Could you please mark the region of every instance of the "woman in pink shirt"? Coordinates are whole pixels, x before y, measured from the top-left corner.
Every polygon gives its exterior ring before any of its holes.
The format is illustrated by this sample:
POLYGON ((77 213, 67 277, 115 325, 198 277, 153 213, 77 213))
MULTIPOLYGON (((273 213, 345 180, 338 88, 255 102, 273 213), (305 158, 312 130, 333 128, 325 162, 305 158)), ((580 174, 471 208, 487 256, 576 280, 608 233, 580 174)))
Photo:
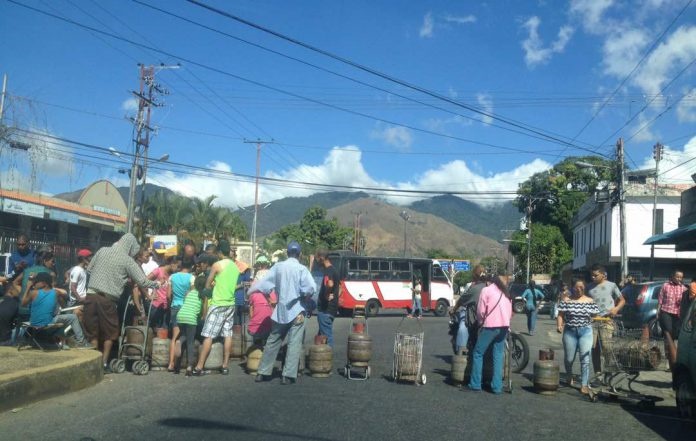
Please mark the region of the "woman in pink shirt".
POLYGON ((489 347, 493 345, 493 374, 491 382, 491 389, 494 394, 502 393, 503 364, 505 340, 509 331, 510 321, 512 314, 512 305, 507 288, 508 284, 508 275, 501 275, 493 278, 489 284, 481 292, 477 308, 477 322, 480 327, 478 334, 477 341, 472 354, 472 367, 468 389, 474 391, 481 391, 483 361, 484 355, 489 347))
POLYGON ((164 264, 152 271, 148 276, 148 279, 158 281, 161 287, 153 291, 152 308, 150 319, 150 326, 157 328, 168 328, 169 320, 167 316, 169 311, 169 301, 168 297, 169 277, 178 270, 179 263, 175 257, 167 257, 164 264))
POLYGON ((249 290, 250 294, 248 299, 249 305, 249 322, 247 326, 247 331, 253 339, 255 344, 263 346, 270 333, 272 325, 271 315, 274 307, 277 302, 277 297, 274 288, 274 284, 265 280, 261 280, 254 283, 249 290))

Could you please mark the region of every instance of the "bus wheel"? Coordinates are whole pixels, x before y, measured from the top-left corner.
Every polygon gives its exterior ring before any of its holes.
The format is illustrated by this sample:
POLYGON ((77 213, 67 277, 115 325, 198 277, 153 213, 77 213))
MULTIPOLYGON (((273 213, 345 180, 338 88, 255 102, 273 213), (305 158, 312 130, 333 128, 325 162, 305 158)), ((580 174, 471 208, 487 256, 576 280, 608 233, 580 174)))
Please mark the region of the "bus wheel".
POLYGON ((380 306, 378 301, 373 299, 374 300, 370 300, 366 303, 365 310, 367 316, 372 317, 376 316, 379 312, 380 306))
POLYGON ((438 317, 442 317, 446 315, 448 311, 449 306, 446 300, 441 299, 437 301, 436 307, 433 311, 434 315, 438 317))

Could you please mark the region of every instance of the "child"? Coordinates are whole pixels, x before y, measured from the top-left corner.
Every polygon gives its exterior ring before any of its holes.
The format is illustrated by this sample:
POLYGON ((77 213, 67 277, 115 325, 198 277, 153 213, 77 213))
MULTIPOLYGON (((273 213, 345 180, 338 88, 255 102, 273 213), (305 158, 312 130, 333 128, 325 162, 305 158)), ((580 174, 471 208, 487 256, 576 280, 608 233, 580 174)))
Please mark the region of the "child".
POLYGON ((182 266, 179 272, 175 273, 170 276, 167 291, 167 296, 170 306, 170 325, 172 329, 172 336, 170 346, 170 358, 168 371, 178 373, 179 370, 174 368, 177 343, 180 333, 180 327, 178 326, 177 317, 186 295, 194 286, 195 277, 191 274, 192 266, 182 266))
MULTIPOLYGON (((413 296, 412 311, 412 315, 420 319, 422 315, 422 309, 421 300, 422 302, 421 293, 421 281, 420 277, 416 277, 414 285, 412 289, 413 296)), ((411 314, 408 315, 411 317, 411 314)))
POLYGON ((92 345, 86 341, 79 320, 75 314, 64 314, 54 315, 57 308, 57 295, 66 298, 68 294, 65 290, 52 287, 53 283, 51 274, 45 272, 41 272, 32 277, 31 274, 27 293, 22 300, 22 306, 26 306, 31 303, 30 324, 35 327, 43 327, 55 323, 62 323, 72 328, 77 344, 77 349, 95 349, 92 345))
POLYGON ((185 376, 188 377, 192 376, 193 366, 197 360, 194 354, 194 346, 197 326, 199 319, 203 320, 206 315, 207 305, 207 297, 204 296, 203 291, 205 289, 206 279, 205 275, 199 275, 195 280, 194 285, 194 289, 190 290, 185 296, 181 307, 177 315, 177 322, 181 337, 181 345, 186 344, 187 360, 187 364, 185 376))
POLYGON ((249 312, 250 318, 247 329, 249 334, 253 339, 255 345, 264 346, 266 340, 270 334, 272 323, 271 317, 274 307, 277 302, 277 296, 274 290, 275 286, 271 283, 263 280, 253 284, 250 289, 249 304, 249 312))

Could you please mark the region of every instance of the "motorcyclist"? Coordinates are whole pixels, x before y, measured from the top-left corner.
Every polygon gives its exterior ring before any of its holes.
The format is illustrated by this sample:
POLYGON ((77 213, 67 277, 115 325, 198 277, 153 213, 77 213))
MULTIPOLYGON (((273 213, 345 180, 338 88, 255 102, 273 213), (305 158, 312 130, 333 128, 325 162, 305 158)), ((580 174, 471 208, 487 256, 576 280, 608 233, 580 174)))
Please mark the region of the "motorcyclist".
POLYGON ((450 309, 450 315, 453 321, 457 326, 456 334, 452 336, 453 351, 457 354, 466 354, 471 346, 469 342, 475 340, 476 313, 476 309, 481 291, 486 285, 486 281, 485 268, 481 265, 476 265, 472 272, 472 281, 465 293, 461 295, 455 304, 450 309))

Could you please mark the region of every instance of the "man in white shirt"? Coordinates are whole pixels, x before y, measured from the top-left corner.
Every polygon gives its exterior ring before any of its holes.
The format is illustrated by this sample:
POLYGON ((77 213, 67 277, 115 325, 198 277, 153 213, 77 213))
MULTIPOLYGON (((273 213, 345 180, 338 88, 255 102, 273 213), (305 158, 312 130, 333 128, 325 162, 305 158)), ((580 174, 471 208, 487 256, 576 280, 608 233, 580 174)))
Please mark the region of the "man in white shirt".
POLYGON ((87 249, 81 249, 77 254, 78 264, 71 269, 69 275, 70 284, 68 306, 72 307, 83 300, 86 294, 87 288, 87 274, 85 269, 89 263, 92 255, 91 251, 87 249))

